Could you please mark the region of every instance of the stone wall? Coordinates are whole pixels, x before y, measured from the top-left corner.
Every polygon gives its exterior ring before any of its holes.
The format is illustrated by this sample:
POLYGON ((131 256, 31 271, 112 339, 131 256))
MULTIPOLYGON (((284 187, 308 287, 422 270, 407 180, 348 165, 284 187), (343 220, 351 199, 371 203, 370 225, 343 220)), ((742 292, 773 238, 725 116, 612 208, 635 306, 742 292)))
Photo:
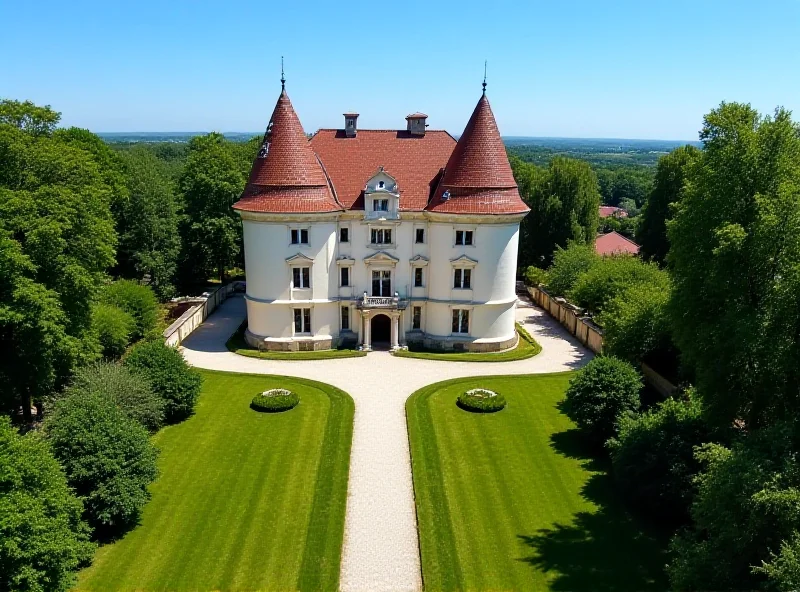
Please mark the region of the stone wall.
POLYGON ((167 345, 176 347, 199 326, 200 326, 216 307, 225 300, 236 290, 241 290, 244 282, 231 282, 199 297, 189 299, 195 304, 187 310, 164 331, 163 336, 167 345))

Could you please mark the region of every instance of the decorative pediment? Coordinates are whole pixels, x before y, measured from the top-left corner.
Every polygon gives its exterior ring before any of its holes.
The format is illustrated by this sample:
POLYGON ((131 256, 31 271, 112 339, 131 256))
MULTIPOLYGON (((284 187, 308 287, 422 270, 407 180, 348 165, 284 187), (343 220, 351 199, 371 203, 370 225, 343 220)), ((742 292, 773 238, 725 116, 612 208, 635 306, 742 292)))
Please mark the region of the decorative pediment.
POLYGON ((344 266, 350 266, 355 264, 355 260, 351 257, 344 255, 337 258, 336 263, 337 265, 344 266))
POLYGON ((399 192, 396 179, 385 171, 382 165, 377 171, 367 182, 365 186, 365 194, 378 193, 387 193, 395 195, 398 195, 399 192))
POLYGON ((399 259, 383 251, 378 252, 364 258, 364 262, 368 265, 388 265, 395 266, 399 261, 399 259))
POLYGON ((410 259, 411 266, 426 266, 429 262, 428 258, 418 254, 410 259))
POLYGON ((313 259, 312 259, 305 255, 301 253, 297 253, 289 257, 284 260, 290 265, 293 264, 295 265, 300 264, 309 264, 313 263, 313 259))
POLYGON ((462 255, 457 258, 449 260, 453 266, 462 267, 473 267, 477 265, 478 261, 469 257, 465 255, 462 255))

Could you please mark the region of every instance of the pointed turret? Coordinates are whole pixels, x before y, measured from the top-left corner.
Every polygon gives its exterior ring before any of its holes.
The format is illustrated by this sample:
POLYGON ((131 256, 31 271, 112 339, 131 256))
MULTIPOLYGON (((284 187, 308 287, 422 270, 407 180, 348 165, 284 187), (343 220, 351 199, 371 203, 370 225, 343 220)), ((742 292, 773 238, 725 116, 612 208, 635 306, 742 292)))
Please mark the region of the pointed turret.
POLYGON ((233 206, 236 210, 274 213, 311 212, 328 212, 341 210, 342 206, 335 199, 322 166, 310 146, 299 119, 284 88, 279 97, 263 139, 260 149, 253 163, 248 182, 240 200, 233 206))
POLYGON ((497 125, 484 89, 484 93, 475 108, 449 159, 439 184, 427 208, 431 211, 450 213, 485 214, 508 214, 525 213, 530 210, 520 197, 497 125))

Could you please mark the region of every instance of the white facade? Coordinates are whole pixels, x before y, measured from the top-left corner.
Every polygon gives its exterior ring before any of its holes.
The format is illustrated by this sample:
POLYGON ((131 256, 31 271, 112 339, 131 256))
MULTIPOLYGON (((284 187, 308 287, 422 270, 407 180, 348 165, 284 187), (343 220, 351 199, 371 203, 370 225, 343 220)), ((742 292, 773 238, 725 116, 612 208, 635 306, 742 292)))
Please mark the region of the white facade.
POLYGON ((434 348, 480 350, 497 350, 515 346, 515 282, 520 214, 480 216, 399 210, 397 183, 391 176, 379 170, 365 189, 365 209, 319 214, 242 212, 247 279, 248 342, 261 348, 282 350, 325 349, 351 340, 367 350, 379 340, 394 348, 412 342, 434 348))

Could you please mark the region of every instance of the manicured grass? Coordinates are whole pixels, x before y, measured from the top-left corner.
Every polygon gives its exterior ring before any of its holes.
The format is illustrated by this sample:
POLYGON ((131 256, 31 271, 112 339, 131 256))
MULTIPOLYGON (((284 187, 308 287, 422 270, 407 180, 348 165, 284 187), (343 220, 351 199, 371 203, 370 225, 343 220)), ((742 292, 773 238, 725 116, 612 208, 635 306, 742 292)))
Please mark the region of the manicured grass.
POLYGON ((643 532, 618 504, 605 465, 586 454, 571 422, 555 406, 562 399, 571 373, 556 374, 457 379, 428 386, 411 395, 406 405, 420 536, 423 579, 426 590, 481 590, 642 591, 665 590, 663 544, 643 532), (492 414, 469 413, 456 406, 456 397, 468 388, 485 387, 506 396, 507 408, 492 414))
POLYGON ((520 336, 516 348, 501 352, 476 353, 466 352, 451 353, 432 351, 413 351, 401 350, 394 352, 395 356, 442 361, 479 362, 503 362, 520 360, 532 357, 540 353, 541 347, 528 333, 521 325, 517 324, 517 331, 520 336))
POLYGON ((248 345, 244 339, 244 332, 246 327, 243 325, 229 338, 226 344, 228 350, 241 355, 249 357, 272 360, 318 360, 342 358, 359 357, 366 356, 367 352, 360 351, 352 349, 336 349, 313 351, 287 352, 260 351, 248 345))
POLYGON ((161 451, 159 462, 161 475, 151 488, 152 498, 146 507, 140 525, 118 541, 98 549, 93 565, 80 574, 78 589, 99 591, 127 590, 149 591, 268 590, 337 590, 338 585, 354 407, 351 396, 333 387, 304 379, 202 371, 205 381, 195 416, 180 424, 163 429, 153 438, 161 451), (260 413, 249 408, 252 396, 269 388, 287 388, 301 395, 298 407, 282 413, 260 413))

